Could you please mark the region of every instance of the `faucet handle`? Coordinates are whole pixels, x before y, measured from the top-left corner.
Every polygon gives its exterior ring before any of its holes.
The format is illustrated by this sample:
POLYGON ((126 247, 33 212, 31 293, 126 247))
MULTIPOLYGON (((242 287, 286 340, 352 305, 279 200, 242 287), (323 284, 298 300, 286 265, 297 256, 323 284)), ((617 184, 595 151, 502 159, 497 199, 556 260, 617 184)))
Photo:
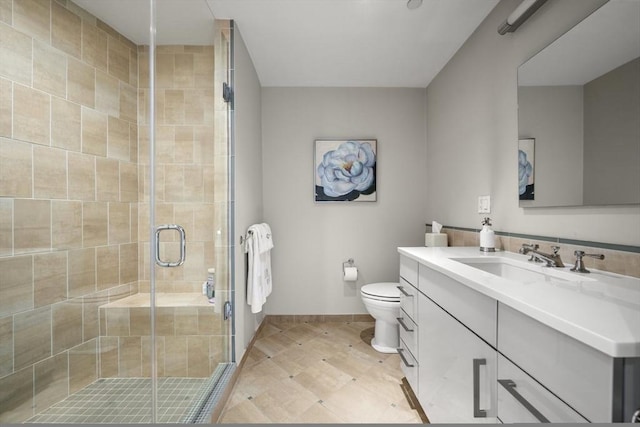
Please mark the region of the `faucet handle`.
POLYGON ((594 258, 602 260, 605 259, 605 255, 603 254, 588 254, 583 251, 577 250, 574 253, 577 259, 581 259, 585 256, 594 258))
POLYGON ((537 250, 539 249, 539 245, 537 244, 533 244, 523 243, 521 249, 521 251, 528 250, 537 250))
POLYGON ((557 255, 559 250, 560 250, 560 246, 552 245, 551 248, 553 252, 553 255, 557 255))
POLYGON ((583 251, 577 250, 573 252, 576 257, 576 261, 574 267, 569 271, 576 271, 582 273, 590 273, 590 271, 585 268, 583 258, 585 256, 602 260, 606 257, 602 254, 587 254, 583 251))

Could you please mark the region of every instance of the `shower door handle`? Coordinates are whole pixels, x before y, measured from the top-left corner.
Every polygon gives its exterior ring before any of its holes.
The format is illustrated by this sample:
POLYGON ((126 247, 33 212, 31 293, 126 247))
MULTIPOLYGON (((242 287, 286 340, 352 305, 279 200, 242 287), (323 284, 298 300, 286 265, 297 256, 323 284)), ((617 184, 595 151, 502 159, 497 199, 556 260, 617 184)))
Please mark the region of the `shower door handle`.
POLYGON ((155 236, 156 249, 155 254, 155 260, 156 264, 162 267, 177 267, 181 265, 185 262, 186 256, 186 236, 184 228, 179 225, 173 224, 166 224, 164 225, 160 225, 156 227, 155 236), (180 238, 180 257, 178 261, 172 262, 168 261, 164 261, 160 259, 160 233, 164 230, 175 230, 179 232, 180 238))

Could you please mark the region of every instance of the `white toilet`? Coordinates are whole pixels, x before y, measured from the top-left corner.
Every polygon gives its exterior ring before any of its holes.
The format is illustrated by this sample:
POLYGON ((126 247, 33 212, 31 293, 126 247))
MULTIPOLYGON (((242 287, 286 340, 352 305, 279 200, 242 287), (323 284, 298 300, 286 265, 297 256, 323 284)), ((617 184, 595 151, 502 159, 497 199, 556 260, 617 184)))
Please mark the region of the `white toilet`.
POLYGON ((387 282, 365 284, 361 289, 361 296, 364 304, 368 312, 375 320, 375 331, 371 344, 374 349, 383 353, 396 353, 399 345, 399 332, 397 319, 400 314, 400 292, 397 287, 399 283, 387 282))

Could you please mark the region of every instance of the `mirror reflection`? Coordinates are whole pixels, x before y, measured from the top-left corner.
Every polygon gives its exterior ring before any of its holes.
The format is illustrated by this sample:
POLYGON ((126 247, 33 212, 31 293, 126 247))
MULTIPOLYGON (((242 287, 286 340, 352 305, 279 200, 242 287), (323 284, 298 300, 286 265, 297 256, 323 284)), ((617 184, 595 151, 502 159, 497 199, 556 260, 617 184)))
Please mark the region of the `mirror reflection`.
MULTIPOLYGON (((640 0, 611 0, 518 68, 519 140, 534 140, 535 160, 534 166, 535 190, 532 194, 520 195, 520 207, 640 204, 640 18, 640 0)), ((521 186, 519 193, 527 186, 530 192, 533 185, 521 186)))

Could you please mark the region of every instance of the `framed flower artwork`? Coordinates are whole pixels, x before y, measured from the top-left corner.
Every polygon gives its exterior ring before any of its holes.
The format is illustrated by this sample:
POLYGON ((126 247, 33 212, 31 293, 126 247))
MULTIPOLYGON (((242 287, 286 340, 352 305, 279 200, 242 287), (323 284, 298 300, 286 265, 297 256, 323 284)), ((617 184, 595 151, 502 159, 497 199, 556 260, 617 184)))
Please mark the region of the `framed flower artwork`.
POLYGON ((364 202, 377 201, 376 183, 377 149, 377 139, 346 139, 336 140, 315 140, 314 168, 315 172, 315 202, 343 202, 347 201, 364 202))
POLYGON ((535 155, 535 139, 531 138, 527 138, 525 139, 520 139, 518 147, 518 172, 519 200, 535 200, 535 194, 534 189, 535 187, 534 178, 535 162, 534 164, 535 155))

